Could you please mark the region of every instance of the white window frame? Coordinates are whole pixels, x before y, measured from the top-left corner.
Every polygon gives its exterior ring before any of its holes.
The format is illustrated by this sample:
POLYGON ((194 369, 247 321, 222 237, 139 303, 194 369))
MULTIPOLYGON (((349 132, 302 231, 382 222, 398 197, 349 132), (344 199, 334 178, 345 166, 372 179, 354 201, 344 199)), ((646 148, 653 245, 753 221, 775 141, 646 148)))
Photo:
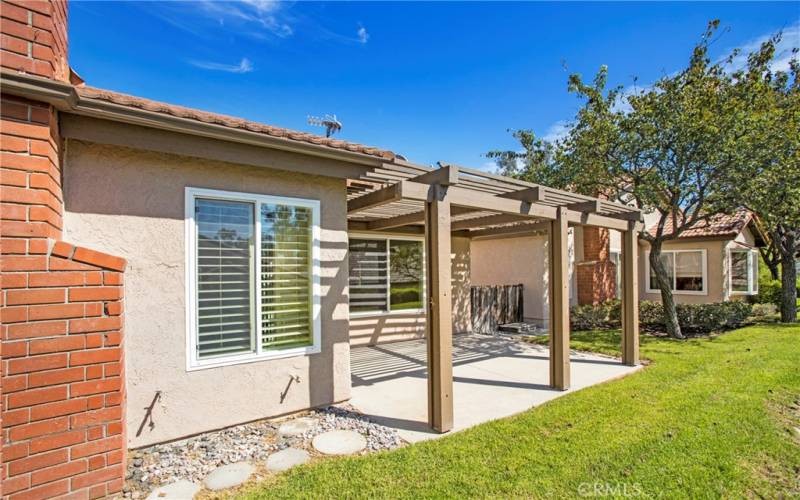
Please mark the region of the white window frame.
POLYGON ((426 276, 427 264, 425 248, 425 241, 424 237, 418 236, 359 233, 348 233, 348 249, 349 247, 349 239, 386 240, 387 256, 387 293, 386 301, 388 310, 384 311, 372 311, 350 312, 350 316, 356 318, 363 317, 387 316, 409 314, 422 314, 426 313, 426 309, 423 305, 427 303, 427 280, 426 276), (423 260, 422 271, 422 276, 423 290, 422 301, 423 307, 416 309, 404 309, 392 311, 390 302, 391 292, 391 277, 390 273, 391 265, 391 255, 390 240, 417 241, 422 242, 422 256, 423 260))
POLYGON ((749 248, 729 248, 727 255, 728 289, 731 295, 740 295, 745 296, 758 294, 758 275, 757 268, 760 256, 757 250, 753 250, 749 248), (747 267, 748 291, 735 291, 733 288, 733 270, 732 266, 733 262, 732 257, 732 252, 745 252, 748 254, 747 267), (754 270, 752 266, 756 266, 756 272, 755 277, 753 274, 754 270))
MULTIPOLYGON (((687 249, 671 250, 662 250, 662 254, 671 253, 671 254, 684 253, 694 253, 701 252, 701 257, 702 277, 703 287, 701 291, 675 290, 677 277, 674 271, 674 255, 673 258, 673 274, 672 293, 675 295, 708 295, 707 249, 687 249)), ((651 278, 650 251, 646 251, 646 264, 645 268, 647 273, 647 293, 660 293, 660 289, 652 287, 651 278)))
POLYGON ((185 187, 185 229, 186 309, 186 370, 191 371, 275 359, 309 355, 321 353, 321 288, 320 241, 321 237, 320 220, 320 201, 316 200, 240 192, 225 191, 191 187, 185 187), (197 271, 197 251, 195 213, 195 202, 198 198, 230 201, 249 202, 254 204, 255 267, 256 339, 256 351, 252 352, 202 359, 197 354, 197 315, 198 302, 196 281, 197 271), (312 244, 311 248, 312 268, 312 345, 279 350, 264 350, 262 345, 261 296, 261 204, 282 204, 310 208, 312 213, 312 244))

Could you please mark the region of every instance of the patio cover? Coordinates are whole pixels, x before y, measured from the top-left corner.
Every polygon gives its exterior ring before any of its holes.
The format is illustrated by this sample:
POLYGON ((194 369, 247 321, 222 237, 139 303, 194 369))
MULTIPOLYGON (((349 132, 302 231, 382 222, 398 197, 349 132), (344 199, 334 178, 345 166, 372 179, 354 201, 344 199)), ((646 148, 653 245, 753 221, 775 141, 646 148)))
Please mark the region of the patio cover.
POLYGON ((440 432, 450 431, 453 424, 453 402, 450 245, 451 236, 479 238, 547 231, 550 239, 550 386, 565 391, 570 387, 567 229, 571 226, 592 226, 618 230, 623 233, 623 319, 623 364, 638 365, 638 325, 637 232, 642 229, 642 212, 634 207, 441 162, 438 168, 424 167, 397 158, 348 181, 348 225, 350 230, 425 233, 427 294, 426 315, 428 362, 428 402, 429 426, 440 432))

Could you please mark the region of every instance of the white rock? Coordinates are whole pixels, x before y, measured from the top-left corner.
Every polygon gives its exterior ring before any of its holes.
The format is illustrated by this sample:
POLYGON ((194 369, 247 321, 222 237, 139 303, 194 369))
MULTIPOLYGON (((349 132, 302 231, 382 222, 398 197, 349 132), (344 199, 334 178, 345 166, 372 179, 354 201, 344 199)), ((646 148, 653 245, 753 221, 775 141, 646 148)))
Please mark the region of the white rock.
POLYGON ((185 480, 181 480, 176 482, 162 486, 153 490, 147 498, 147 500, 187 500, 192 499, 197 492, 201 489, 200 485, 185 480))
POLYGON ((309 461, 310 457, 308 453, 304 450, 295 448, 287 448, 269 456, 266 463, 268 470, 275 472, 280 472, 285 471, 297 465, 303 464, 309 461))
POLYGON ((206 478, 204 482, 205 486, 212 491, 216 491, 240 485, 248 479, 254 470, 253 466, 244 461, 222 466, 212 471, 206 478))
POLYGON ((299 418, 288 421, 281 424, 278 430, 279 434, 283 436, 298 436, 310 431, 316 426, 316 420, 305 417, 303 418, 299 418))
POLYGON ((362 435, 354 431, 346 430, 335 430, 320 434, 313 439, 312 443, 315 449, 324 454, 331 455, 347 455, 356 453, 362 450, 366 447, 366 440, 362 435))

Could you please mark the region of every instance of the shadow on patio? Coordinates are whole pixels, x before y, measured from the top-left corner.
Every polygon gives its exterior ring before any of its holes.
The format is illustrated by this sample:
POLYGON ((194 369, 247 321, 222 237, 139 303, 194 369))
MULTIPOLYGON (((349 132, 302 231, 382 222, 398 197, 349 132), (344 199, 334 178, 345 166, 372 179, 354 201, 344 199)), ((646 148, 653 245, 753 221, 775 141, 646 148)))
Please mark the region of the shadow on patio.
MULTIPOLYGON (((638 367, 623 366, 618 360, 584 353, 571 352, 572 388, 568 391, 556 391, 549 386, 549 360, 547 347, 528 344, 501 337, 462 334, 454 336, 453 344, 454 418, 454 430, 460 430, 487 421, 515 414, 569 392, 636 371, 638 367)), ((412 442, 431 438, 441 435, 429 430, 427 422, 427 386, 426 345, 423 339, 351 349, 352 393, 351 404, 377 422, 397 429, 403 439, 412 442)))

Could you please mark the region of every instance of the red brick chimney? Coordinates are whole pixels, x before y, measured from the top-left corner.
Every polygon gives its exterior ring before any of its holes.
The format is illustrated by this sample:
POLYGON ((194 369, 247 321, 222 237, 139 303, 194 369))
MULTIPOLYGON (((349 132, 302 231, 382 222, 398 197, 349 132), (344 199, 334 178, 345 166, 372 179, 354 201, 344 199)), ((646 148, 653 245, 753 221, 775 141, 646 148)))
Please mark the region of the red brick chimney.
POLYGON ((616 297, 616 265, 610 260, 610 238, 609 229, 584 226, 582 229, 583 233, 583 261, 576 263, 577 281, 578 304, 598 304, 616 297))
MULTIPOLYGON (((59 136, 58 111, 50 104, 21 97, 20 92, 5 87, 0 98, 0 282, 0 319, 1 411, 0 497, 5 498, 47 498, 70 495, 79 498, 99 498, 122 490, 125 458, 123 324, 122 280, 125 260, 61 241, 63 208, 62 183, 62 141, 59 136)), ((67 4, 63 1, 0 0, 0 62, 1 70, 69 83, 70 74, 67 56, 67 4)))

